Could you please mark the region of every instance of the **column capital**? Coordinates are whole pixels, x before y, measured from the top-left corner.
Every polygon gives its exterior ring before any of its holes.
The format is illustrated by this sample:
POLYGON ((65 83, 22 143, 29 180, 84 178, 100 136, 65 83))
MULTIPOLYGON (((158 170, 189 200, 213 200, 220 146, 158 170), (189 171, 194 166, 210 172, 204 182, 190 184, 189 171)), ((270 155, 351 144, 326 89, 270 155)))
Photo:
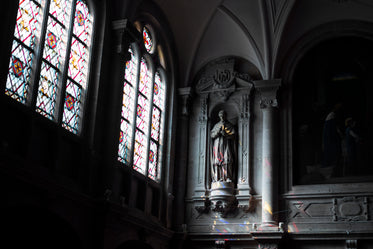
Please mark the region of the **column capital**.
POLYGON ((260 106, 262 108, 274 107, 278 107, 277 94, 277 92, 281 84, 281 79, 273 79, 271 80, 260 80, 254 81, 255 88, 261 93, 260 106))
POLYGON ((120 54, 124 54, 127 55, 128 46, 133 42, 137 42, 141 40, 142 39, 141 34, 133 25, 128 19, 119 19, 121 20, 116 20, 112 22, 112 29, 114 33, 115 37, 115 42, 116 52, 120 54))
POLYGON ((179 98, 180 96, 181 102, 181 115, 184 116, 189 116, 190 114, 190 109, 191 101, 193 96, 193 92, 191 87, 185 87, 183 88, 178 88, 177 90, 179 98))

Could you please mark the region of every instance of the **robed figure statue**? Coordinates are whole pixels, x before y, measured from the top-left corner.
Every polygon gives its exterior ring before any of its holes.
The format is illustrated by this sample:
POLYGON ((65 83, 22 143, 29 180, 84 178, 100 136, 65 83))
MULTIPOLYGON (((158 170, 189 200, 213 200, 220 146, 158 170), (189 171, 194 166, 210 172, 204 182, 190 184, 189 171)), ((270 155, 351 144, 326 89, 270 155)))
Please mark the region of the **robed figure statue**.
POLYGON ((216 123, 211 131, 212 144, 211 163, 212 167, 211 168, 212 182, 222 181, 227 182, 231 182, 233 179, 233 170, 235 158, 235 130, 233 124, 226 120, 226 113, 224 110, 220 110, 218 115, 220 119, 220 121, 216 123))

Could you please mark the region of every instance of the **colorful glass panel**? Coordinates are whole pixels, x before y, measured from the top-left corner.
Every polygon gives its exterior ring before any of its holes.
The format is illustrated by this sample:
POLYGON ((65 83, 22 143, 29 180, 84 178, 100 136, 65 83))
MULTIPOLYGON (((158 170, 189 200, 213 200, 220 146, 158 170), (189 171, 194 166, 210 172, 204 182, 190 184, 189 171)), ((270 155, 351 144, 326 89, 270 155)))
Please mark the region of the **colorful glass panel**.
POLYGON ((33 55, 30 51, 17 42, 13 41, 12 55, 10 59, 9 67, 9 71, 7 79, 5 93, 20 102, 25 103, 27 95, 28 85, 29 85, 31 68, 32 63, 33 55))
POLYGON ((48 25, 46 35, 46 40, 44 48, 43 57, 46 60, 59 69, 60 69, 63 64, 64 59, 66 52, 66 43, 67 39, 66 34, 66 30, 57 22, 54 19, 50 18, 48 20, 48 25))
POLYGON ((144 44, 146 49, 149 53, 152 52, 153 45, 153 41, 151 35, 151 34, 147 28, 145 26, 143 29, 143 36, 144 44))
POLYGON ((159 133, 160 125, 161 114, 160 110, 156 107, 154 105, 152 115, 151 133, 151 136, 154 140, 158 141, 159 137, 159 133))
POLYGON ((78 133, 79 125, 79 119, 80 121, 79 115, 80 113, 81 103, 82 87, 69 80, 67 81, 66 90, 64 108, 63 114, 62 125, 63 127, 72 132, 76 134, 78 133))
POLYGON ((14 39, 11 52, 12 55, 10 59, 8 71, 8 75, 5 89, 5 93, 16 100, 22 103, 25 103, 27 95, 33 58, 33 52, 35 48, 35 41, 38 36, 40 36, 41 26, 41 14, 42 8, 36 2, 29 0, 21 0, 19 4, 15 29, 14 36, 17 40, 14 39))
POLYGON ((123 92, 122 111, 122 117, 128 120, 132 120, 133 115, 134 111, 134 103, 135 105, 134 98, 133 99, 134 95, 135 97, 134 90, 130 84, 126 82, 124 83, 123 92))
POLYGON ((150 141, 149 159, 148 175, 151 179, 156 180, 157 176, 157 172, 158 156, 158 145, 152 141, 150 141))
POLYGON ((74 35, 80 39, 80 41, 84 42, 87 47, 89 47, 91 42, 92 25, 93 19, 92 15, 91 15, 87 6, 82 0, 78 0, 76 3, 76 9, 75 16, 74 27, 73 31, 74 35))
POLYGON ((123 163, 128 164, 130 163, 130 158, 132 146, 131 147, 132 135, 132 126, 126 120, 122 119, 121 120, 120 135, 119 140, 118 159, 119 161, 123 163))
POLYGON ((158 106, 162 111, 164 107, 165 91, 164 87, 164 83, 161 79, 159 72, 158 71, 155 75, 154 82, 153 101, 153 103, 157 106, 158 106))
POLYGON ((131 59, 130 60, 126 62, 125 67, 125 80, 126 80, 132 84, 134 86, 136 82, 137 78, 137 62, 133 53, 132 49, 130 47, 129 50, 128 50, 131 55, 131 59))
POLYGON ((42 65, 40 78, 39 83, 38 93, 36 107, 36 111, 46 117, 50 119, 54 119, 54 115, 56 100, 56 94, 58 82, 58 72, 52 67, 47 64, 48 63, 43 62, 42 65))
POLYGON ((146 164, 146 152, 147 136, 146 136, 141 132, 137 130, 136 129, 135 138, 134 157, 133 168, 139 172, 143 174, 145 174, 146 164))
POLYGON ((138 100, 136 120, 136 127, 142 131, 147 135, 148 122, 149 116, 149 101, 144 97, 140 94, 139 93, 138 100))
POLYGON ((150 70, 149 72, 147 64, 144 58, 142 58, 140 68, 140 77, 139 86, 139 90, 145 97, 149 99, 150 95, 150 91, 152 84, 150 74, 150 70))
POLYGON ((70 21, 71 7, 71 0, 51 0, 50 6, 49 13, 60 22, 67 27, 70 21))
POLYGON ((71 49, 69 61, 68 74, 73 80, 80 84, 83 88, 84 89, 86 88, 86 84, 88 73, 88 68, 89 52, 88 48, 76 39, 72 37, 71 49))
POLYGON ((21 0, 19 4, 18 12, 17 17, 17 22, 15 28, 14 36, 27 46, 32 49, 34 49, 35 43, 35 39, 40 35, 41 19, 41 12, 42 8, 33 1, 29 0, 21 0))

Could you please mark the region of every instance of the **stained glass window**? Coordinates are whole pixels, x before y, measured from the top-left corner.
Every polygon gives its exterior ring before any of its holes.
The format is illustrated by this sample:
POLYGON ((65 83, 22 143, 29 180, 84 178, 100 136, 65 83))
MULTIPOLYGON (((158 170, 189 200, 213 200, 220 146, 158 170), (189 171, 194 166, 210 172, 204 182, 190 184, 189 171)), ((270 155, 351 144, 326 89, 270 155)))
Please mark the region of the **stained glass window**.
POLYGON ((141 60, 140 55, 135 56, 132 49, 130 48, 131 59, 126 62, 123 91, 122 115, 119 137, 119 141, 118 160, 131 167, 135 170, 143 174, 156 181, 160 181, 162 156, 162 150, 164 130, 164 115, 166 90, 164 78, 165 72, 160 65, 156 64, 158 54, 152 50, 156 44, 151 33, 148 28, 143 27, 143 43, 138 44, 134 43, 130 47, 137 47, 140 52, 140 46, 144 46, 146 52, 142 54, 141 60), (152 52, 153 56, 148 55, 152 52))
POLYGON ((144 45, 147 51, 147 52, 151 53, 153 48, 153 40, 151 36, 151 34, 148 29, 149 28, 144 27, 143 30, 143 35, 144 45))
POLYGON ((123 96, 121 112, 121 121, 119 141, 118 160, 129 165, 131 161, 131 153, 133 141, 132 142, 133 132, 133 122, 135 106, 135 89, 137 85, 137 80, 138 70, 137 72, 138 62, 137 55, 134 54, 133 50, 129 47, 129 52, 131 55, 131 59, 125 63, 125 77, 123 87, 123 96))
POLYGON ((18 10, 5 93, 21 103, 36 103, 35 110, 42 115, 54 121, 62 120, 62 126, 76 135, 79 131, 82 113, 83 99, 87 90, 87 86, 90 46, 93 18, 84 0, 20 0, 18 10), (30 85, 37 89, 36 96, 30 91, 30 85), (43 16, 44 9, 48 9, 48 13, 43 16), (63 106, 61 114, 57 111, 63 106), (68 75, 63 75, 66 70, 68 75), (40 74, 39 79, 35 76, 40 74))
POLYGON ((8 75, 6 85, 5 93, 20 102, 25 103, 28 96, 29 85, 30 83, 32 65, 35 58, 36 43, 36 39, 40 37, 41 31, 41 15, 43 8, 38 1, 24 0, 20 0, 19 5, 14 34, 14 38, 11 52, 12 54, 10 59, 8 75))

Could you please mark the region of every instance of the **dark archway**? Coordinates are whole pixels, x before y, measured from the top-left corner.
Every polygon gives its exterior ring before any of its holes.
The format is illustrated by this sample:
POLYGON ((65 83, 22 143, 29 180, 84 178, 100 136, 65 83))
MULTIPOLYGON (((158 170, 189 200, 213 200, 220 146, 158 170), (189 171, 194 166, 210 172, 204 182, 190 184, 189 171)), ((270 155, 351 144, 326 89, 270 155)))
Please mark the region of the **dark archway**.
POLYGON ((80 240, 78 236, 69 224, 64 220, 55 214, 47 210, 29 206, 18 206, 16 207, 0 208, 1 232, 1 243, 9 248, 38 248, 45 249, 49 248, 62 249, 70 248, 77 249, 83 248, 80 240))
POLYGON ((295 69, 292 82, 293 104, 292 108, 293 120, 293 184, 331 183, 336 182, 353 182, 360 176, 359 181, 365 180, 361 176, 373 175, 372 168, 367 166, 368 156, 373 147, 373 133, 371 128, 373 124, 373 107, 370 95, 373 89, 370 73, 373 69, 373 63, 371 59, 373 55, 373 40, 352 36, 342 36, 323 41, 311 48, 299 61, 295 69), (331 164, 328 159, 335 151, 328 150, 329 146, 324 125, 333 116, 329 113, 337 103, 343 105, 336 116, 338 139, 337 151, 331 164), (353 162, 349 162, 349 147, 346 130, 349 117, 356 121, 355 131, 360 137, 356 144, 355 158, 353 162))

